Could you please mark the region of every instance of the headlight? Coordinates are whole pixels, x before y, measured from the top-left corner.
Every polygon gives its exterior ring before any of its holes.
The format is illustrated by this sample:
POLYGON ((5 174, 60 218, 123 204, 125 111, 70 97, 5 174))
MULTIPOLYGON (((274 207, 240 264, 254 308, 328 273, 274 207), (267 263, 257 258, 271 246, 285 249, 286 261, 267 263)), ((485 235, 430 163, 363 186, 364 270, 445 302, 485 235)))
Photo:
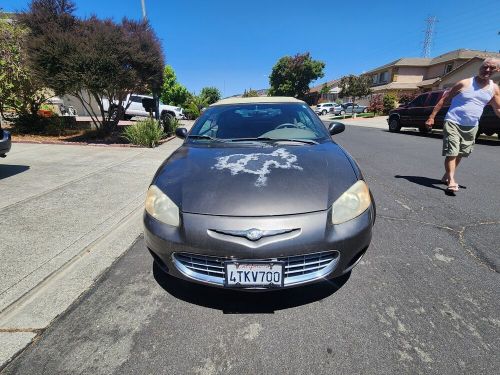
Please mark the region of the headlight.
POLYGON ((145 208, 148 213, 156 219, 164 223, 174 226, 179 226, 179 210, 178 208, 167 195, 162 192, 157 186, 151 185, 147 193, 145 205, 145 208))
POLYGON ((370 205, 371 199, 368 187, 364 181, 359 180, 340 196, 334 203, 332 207, 332 224, 340 224, 355 218, 364 212, 370 205))

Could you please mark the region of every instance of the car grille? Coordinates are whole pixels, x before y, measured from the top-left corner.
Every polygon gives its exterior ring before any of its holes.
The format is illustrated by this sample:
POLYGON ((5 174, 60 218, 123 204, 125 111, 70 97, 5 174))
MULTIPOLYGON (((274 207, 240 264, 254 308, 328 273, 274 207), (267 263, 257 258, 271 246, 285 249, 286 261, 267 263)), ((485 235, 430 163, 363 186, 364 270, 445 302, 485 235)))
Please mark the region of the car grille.
MULTIPOLYGON (((303 255, 284 257, 269 259, 253 259, 260 261, 279 261, 284 262, 284 285, 286 286, 299 284, 322 278, 334 270, 339 260, 339 252, 335 251, 328 251, 303 255)), ((224 285, 225 275, 224 262, 230 260, 235 261, 238 259, 209 256, 186 253, 174 253, 173 256, 174 263, 178 270, 188 277, 200 281, 212 284, 224 285)))

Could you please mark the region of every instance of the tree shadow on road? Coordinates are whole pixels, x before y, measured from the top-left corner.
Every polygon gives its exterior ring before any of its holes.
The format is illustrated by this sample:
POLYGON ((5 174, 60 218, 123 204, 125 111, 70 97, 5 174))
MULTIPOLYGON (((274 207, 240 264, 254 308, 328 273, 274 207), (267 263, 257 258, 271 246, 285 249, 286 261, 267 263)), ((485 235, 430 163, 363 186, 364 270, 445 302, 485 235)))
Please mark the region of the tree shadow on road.
POLYGON ((183 301, 201 306, 220 310, 227 314, 252 314, 273 313, 278 310, 296 307, 318 301, 328 297, 337 291, 346 283, 350 276, 350 272, 338 278, 321 282, 311 285, 296 288, 268 291, 254 292, 230 290, 196 284, 175 278, 163 272, 157 264, 153 262, 153 274, 155 279, 162 288, 173 296, 183 301))
POLYGON ((30 168, 29 166, 21 165, 10 165, 0 164, 0 180, 3 179, 7 178, 26 171, 30 168))

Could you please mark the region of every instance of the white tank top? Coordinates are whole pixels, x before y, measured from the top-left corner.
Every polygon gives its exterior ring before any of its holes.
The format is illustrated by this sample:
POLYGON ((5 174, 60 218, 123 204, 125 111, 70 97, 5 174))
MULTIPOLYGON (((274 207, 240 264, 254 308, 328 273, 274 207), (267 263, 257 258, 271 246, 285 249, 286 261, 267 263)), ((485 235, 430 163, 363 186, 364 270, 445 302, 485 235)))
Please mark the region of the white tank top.
POLYGON ((445 117, 445 121, 450 121, 459 125, 472 127, 477 126, 485 106, 490 102, 494 94, 494 85, 492 80, 489 81, 489 86, 482 88, 477 84, 475 78, 471 78, 471 82, 470 86, 459 93, 453 98, 449 109, 445 117))

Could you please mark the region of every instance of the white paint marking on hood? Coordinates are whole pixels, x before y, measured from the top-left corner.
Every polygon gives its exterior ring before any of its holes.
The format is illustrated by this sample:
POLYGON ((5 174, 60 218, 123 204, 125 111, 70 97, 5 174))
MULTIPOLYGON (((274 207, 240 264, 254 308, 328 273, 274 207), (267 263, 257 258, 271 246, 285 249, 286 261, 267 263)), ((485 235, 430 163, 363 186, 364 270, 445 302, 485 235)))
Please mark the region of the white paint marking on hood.
POLYGON ((257 175, 259 176, 255 183, 256 188, 266 186, 268 176, 271 172, 271 168, 290 169, 303 170, 303 168, 295 164, 298 160, 296 155, 292 154, 282 147, 270 153, 235 154, 217 158, 217 162, 213 168, 220 170, 229 169, 232 175, 236 175, 239 173, 247 173, 257 175))

